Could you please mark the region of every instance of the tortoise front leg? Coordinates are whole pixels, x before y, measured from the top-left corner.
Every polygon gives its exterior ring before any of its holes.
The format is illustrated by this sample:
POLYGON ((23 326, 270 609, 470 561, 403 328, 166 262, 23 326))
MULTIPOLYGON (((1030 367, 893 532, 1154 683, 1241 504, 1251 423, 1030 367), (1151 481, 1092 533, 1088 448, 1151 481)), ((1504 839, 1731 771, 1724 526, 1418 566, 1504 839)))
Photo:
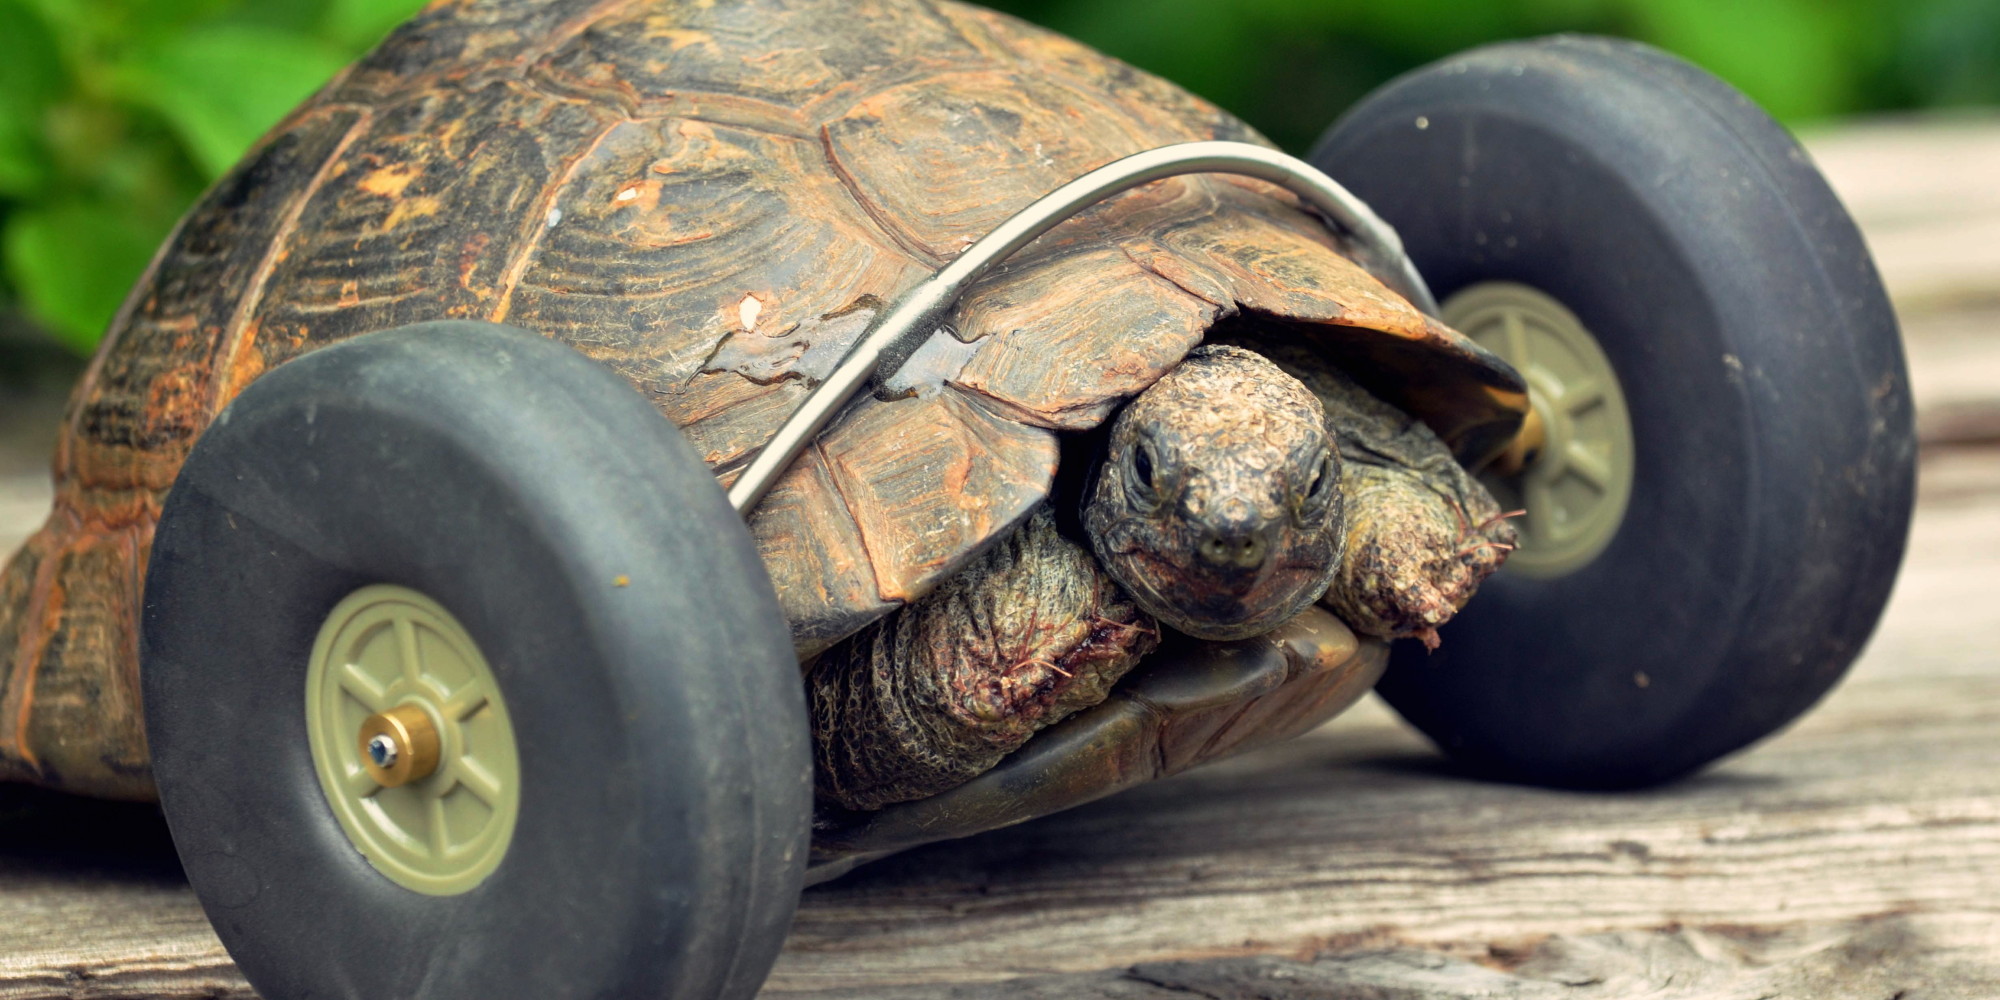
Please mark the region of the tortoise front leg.
POLYGON ((1038 730, 1105 698, 1113 684, 1158 642, 1157 627, 1101 569, 1086 548, 1061 534, 1045 504, 1024 525, 927 596, 828 650, 810 666, 806 687, 814 740, 816 790, 822 801, 858 811, 920 798, 954 787, 991 768, 1038 730))
POLYGON ((1351 382, 1340 378, 1340 392, 1322 395, 1342 458, 1341 486, 1346 500, 1346 547, 1342 565, 1322 602, 1357 631, 1386 638, 1419 637, 1432 649, 1439 643, 1436 629, 1463 607, 1484 580, 1504 562, 1517 535, 1491 494, 1469 474, 1425 425, 1370 397, 1351 382))
POLYGON ((1358 631, 1387 638, 1418 637, 1433 649, 1438 645, 1437 628, 1459 611, 1514 547, 1515 532, 1489 493, 1455 464, 1437 472, 1389 461, 1376 466, 1349 459, 1341 480, 1348 497, 1347 550, 1341 569, 1321 602, 1358 631))

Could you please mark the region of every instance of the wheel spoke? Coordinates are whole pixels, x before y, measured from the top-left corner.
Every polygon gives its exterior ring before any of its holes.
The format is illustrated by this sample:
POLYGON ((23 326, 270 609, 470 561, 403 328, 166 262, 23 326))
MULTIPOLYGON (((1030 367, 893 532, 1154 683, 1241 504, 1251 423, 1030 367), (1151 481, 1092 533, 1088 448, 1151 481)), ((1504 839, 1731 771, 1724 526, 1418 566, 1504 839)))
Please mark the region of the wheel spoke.
POLYGON ((1525 370, 1528 366, 1530 358, 1530 350, 1526 326, 1519 309, 1506 309, 1503 314, 1503 334, 1506 347, 1506 358, 1515 368, 1525 370))
POLYGON ((463 722, 488 704, 489 696, 483 687, 475 681, 464 685, 457 691, 452 693, 440 708, 440 713, 448 722, 463 722))
POLYGON ((396 636, 401 657, 402 676, 414 686, 421 683, 423 672, 415 625, 406 615, 398 615, 395 619, 396 636))
POLYGON ((465 789, 490 807, 496 807, 501 800, 502 791, 498 780, 476 762, 468 758, 460 758, 456 763, 454 775, 465 789))
POLYGON ((440 797, 431 799, 428 803, 428 819, 427 842, 434 858, 443 859, 449 851, 449 836, 443 799, 440 797))
POLYGON ((1574 415, 1600 403, 1606 398, 1605 387, 1601 381, 1590 378, 1583 378, 1565 385, 1557 405, 1567 414, 1574 415))
POLYGON ((358 701, 372 713, 380 712, 387 707, 387 691, 371 676, 365 672, 355 662, 347 662, 340 667, 337 674, 337 683, 341 691, 358 701))
POLYGON ((1540 542, 1552 541, 1562 534, 1556 502, 1548 479, 1536 475, 1524 483, 1524 505, 1528 513, 1526 519, 1530 528, 1530 535, 1540 542))
POLYGON ((1575 475, 1589 484, 1600 493, 1607 491, 1613 475, 1607 463, 1594 451, 1585 447, 1582 443, 1572 441, 1564 453, 1566 471, 1575 475))
POLYGON ((421 654, 416 653, 416 623, 402 613, 396 616, 396 652, 402 653, 402 676, 412 684, 424 681, 424 661, 421 654))

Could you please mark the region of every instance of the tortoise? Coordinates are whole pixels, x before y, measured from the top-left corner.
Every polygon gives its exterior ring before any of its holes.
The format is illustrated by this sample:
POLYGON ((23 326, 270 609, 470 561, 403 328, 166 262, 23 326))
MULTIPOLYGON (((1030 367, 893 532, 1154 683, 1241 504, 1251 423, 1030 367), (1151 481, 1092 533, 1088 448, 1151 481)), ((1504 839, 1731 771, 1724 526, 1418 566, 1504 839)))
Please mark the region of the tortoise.
MULTIPOLYGON (((96 795, 151 795, 136 692, 140 589, 152 524, 183 455, 214 414, 257 375, 326 343, 418 320, 473 317, 524 326, 571 344, 644 390, 726 482, 895 293, 1029 200, 1071 176, 1140 149, 1191 139, 1261 139, 1216 108, 1049 33, 977 8, 918 4, 495 4, 437 4, 287 119, 189 214, 132 295, 76 394, 56 460, 57 510, 6 569, 0 648, 14 650, 0 735, 0 774, 96 795), (767 53, 833 35, 856 42, 771 68, 767 53), (669 39, 674 58, 656 65, 658 40, 669 39)), ((911 359, 929 383, 903 399, 861 402, 776 489, 750 523, 803 659, 921 596, 1023 521, 1050 492, 1064 435, 1086 432, 1177 363, 1207 332, 1244 314, 1354 357, 1376 391, 1425 418, 1446 443, 1477 450, 1509 435, 1526 403, 1522 385, 1502 361, 1410 305, 1345 256, 1322 224, 1271 189, 1193 176, 1167 181, 1067 225, 975 291, 953 318, 953 331, 911 359), (923 472, 963 462, 954 483, 923 472)))
MULTIPOLYGON (((1739 275, 1869 275, 1865 250, 1814 174, 1655 225, 1659 122, 1710 138, 1678 154, 1737 178, 1803 157, 1756 112, 1651 54, 1570 39, 1488 51, 1422 72, 1363 104, 1315 152, 1397 225, 1448 300, 1437 308, 1398 250, 1296 186, 1218 174, 1172 176, 1087 208, 984 274, 793 458, 779 443, 929 285, 1075 179, 1177 144, 1269 144, 1201 99, 1051 33, 951 0, 438 0, 275 128, 183 221, 131 295, 74 398, 56 459, 57 510, 0 581, 0 775, 108 797, 161 797, 189 878, 244 972, 265 996, 753 995, 774 959, 801 886, 890 851, 1014 823, 1316 726, 1376 683, 1444 747, 1509 776, 1569 784, 1638 783, 1683 773, 1781 726, 1836 679, 1876 615, 1908 509, 1906 392, 1880 287, 1859 279, 1840 313, 1792 297, 1793 318, 1756 308, 1739 275), (1640 633, 1620 572, 1683 580, 1685 539, 1727 536, 1743 513, 1659 485, 1680 422, 1754 457, 1756 497, 1814 497, 1813 532, 1760 531, 1748 591, 1793 619, 1689 657, 1640 633), (1711 419, 1827 385, 1810 452, 1711 419), (1525 498, 1529 573, 1496 579, 1512 617, 1497 627, 1470 596, 1510 553, 1517 532, 1494 493, 1525 498), (1567 658, 1600 631, 1647 655, 1635 685, 1567 658), (1596 458, 1623 487, 1583 507, 1550 500, 1551 480, 1596 458), (1642 319, 1699 305, 1716 341, 1660 342, 1642 319), (1860 490, 1825 485, 1799 456, 1840 456, 1860 490), (1635 193, 1636 210, 1579 215, 1564 201, 1635 193), (1809 323, 1833 332, 1809 358, 1785 335, 1809 323), (1546 592, 1590 618, 1587 628, 1526 602, 1546 592), (1596 526, 1578 543, 1553 527, 1572 512, 1596 526), (1816 243, 1776 221, 1811 210, 1816 243), (1665 707, 1626 710, 1634 686, 1665 707), (1677 382, 1693 404, 1654 405, 1677 382), (1845 571, 1867 581, 1830 601, 1845 571)), ((1747 495, 1726 470, 1703 479, 1721 502, 1747 495)))

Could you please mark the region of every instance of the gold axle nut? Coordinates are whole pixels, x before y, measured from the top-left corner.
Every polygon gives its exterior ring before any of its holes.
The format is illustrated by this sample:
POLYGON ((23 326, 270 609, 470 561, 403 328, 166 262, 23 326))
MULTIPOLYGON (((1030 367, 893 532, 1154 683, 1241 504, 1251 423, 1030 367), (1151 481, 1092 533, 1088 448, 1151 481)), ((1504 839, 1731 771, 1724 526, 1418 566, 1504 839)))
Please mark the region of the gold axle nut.
POLYGON ((441 738, 431 714, 418 704, 405 704, 371 716, 362 723, 359 732, 359 745, 362 762, 370 777, 383 787, 397 787, 427 777, 437 769, 441 753, 441 738))

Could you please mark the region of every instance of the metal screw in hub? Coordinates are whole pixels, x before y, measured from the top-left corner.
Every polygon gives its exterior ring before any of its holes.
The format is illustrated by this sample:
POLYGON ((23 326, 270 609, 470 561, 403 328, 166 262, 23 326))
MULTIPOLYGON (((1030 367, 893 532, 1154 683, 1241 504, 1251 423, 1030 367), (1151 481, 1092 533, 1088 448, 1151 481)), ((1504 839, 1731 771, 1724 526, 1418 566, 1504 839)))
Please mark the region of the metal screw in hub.
POLYGON ((398 746, 392 738, 386 735, 377 735, 367 741, 365 749, 371 762, 378 768, 386 769, 394 766, 400 755, 398 746))
POLYGON ((437 770, 442 747, 439 729, 431 714, 419 704, 407 703, 371 716, 360 725, 359 743, 364 766, 371 778, 384 787, 396 787, 425 778, 437 770))

